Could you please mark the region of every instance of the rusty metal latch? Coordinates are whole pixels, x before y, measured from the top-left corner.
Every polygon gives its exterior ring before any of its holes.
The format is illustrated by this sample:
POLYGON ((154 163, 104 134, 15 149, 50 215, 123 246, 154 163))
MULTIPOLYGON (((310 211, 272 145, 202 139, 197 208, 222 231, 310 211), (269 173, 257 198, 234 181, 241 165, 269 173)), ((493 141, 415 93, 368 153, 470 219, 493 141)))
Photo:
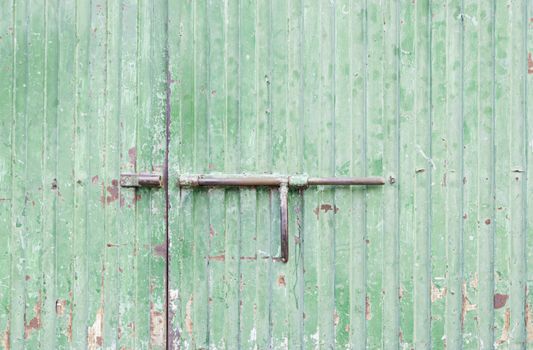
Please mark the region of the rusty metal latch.
POLYGON ((179 177, 178 186, 187 187, 198 187, 202 186, 211 187, 218 186, 227 187, 231 186, 250 187, 258 187, 262 186, 271 187, 278 187, 280 195, 280 234, 281 248, 280 257, 275 259, 287 263, 289 256, 288 215, 288 191, 289 187, 304 188, 309 186, 324 185, 330 185, 334 186, 343 185, 364 185, 368 186, 377 185, 385 185, 385 180, 381 177, 309 177, 305 175, 300 175, 288 176, 264 174, 265 175, 254 175, 240 174, 236 175, 218 174, 211 174, 207 175, 183 175, 179 177))
POLYGON ((120 187, 145 187, 158 188, 162 187, 162 174, 142 173, 137 174, 135 173, 125 173, 120 175, 120 187))

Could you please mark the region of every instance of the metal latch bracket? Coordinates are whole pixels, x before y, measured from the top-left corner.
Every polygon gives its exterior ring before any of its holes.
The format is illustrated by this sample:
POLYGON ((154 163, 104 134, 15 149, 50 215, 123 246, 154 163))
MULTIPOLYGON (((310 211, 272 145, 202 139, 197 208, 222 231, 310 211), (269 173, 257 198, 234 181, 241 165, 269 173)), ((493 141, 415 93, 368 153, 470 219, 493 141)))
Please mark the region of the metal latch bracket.
POLYGON ((120 177, 120 187, 129 187, 138 188, 143 187, 158 188, 162 187, 162 183, 163 183, 161 174, 143 173, 123 173, 120 177))

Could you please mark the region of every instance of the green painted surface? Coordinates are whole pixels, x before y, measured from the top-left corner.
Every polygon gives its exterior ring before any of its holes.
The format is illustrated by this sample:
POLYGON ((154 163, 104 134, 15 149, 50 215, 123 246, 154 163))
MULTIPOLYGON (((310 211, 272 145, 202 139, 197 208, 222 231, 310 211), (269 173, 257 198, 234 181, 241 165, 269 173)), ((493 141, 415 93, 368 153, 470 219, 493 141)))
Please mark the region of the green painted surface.
POLYGON ((427 1, 285 0, 118 0, 0 1, 0 349, 127 349, 166 348, 180 349, 362 349, 451 349, 528 348, 533 346, 533 232, 527 219, 533 216, 531 177, 533 106, 530 87, 533 81, 533 4, 526 0, 437 0, 427 1), (313 176, 383 175, 388 183, 378 189, 313 187, 289 192, 290 259, 287 265, 267 258, 280 254, 278 190, 263 189, 180 189, 175 184, 180 173, 306 173, 313 176), (167 135, 169 139, 169 257, 166 263, 166 191, 118 187, 120 172, 164 171, 167 135), (167 299, 170 330, 166 333, 167 299))
POLYGON ((290 193, 290 259, 287 265, 261 258, 279 252, 277 191, 264 189, 192 190, 170 186, 170 250, 171 346, 187 348, 387 348, 527 348, 533 340, 531 293, 525 288, 531 274, 531 230, 527 224, 529 186, 527 181, 531 120, 527 47, 531 53, 531 3, 527 1, 303 1, 241 1, 171 2, 169 24, 171 92, 170 179, 181 173, 306 173, 318 176, 383 175, 388 183, 382 188, 311 188, 290 193), (328 204, 337 210, 320 210, 328 204))
POLYGON ((147 1, 2 1, 0 5, 0 224, 0 349, 125 349, 165 348, 165 261, 161 255, 165 241, 164 217, 165 203, 163 191, 121 189, 118 185, 119 174, 126 171, 162 169, 164 162, 165 141, 166 41, 166 3, 147 1))

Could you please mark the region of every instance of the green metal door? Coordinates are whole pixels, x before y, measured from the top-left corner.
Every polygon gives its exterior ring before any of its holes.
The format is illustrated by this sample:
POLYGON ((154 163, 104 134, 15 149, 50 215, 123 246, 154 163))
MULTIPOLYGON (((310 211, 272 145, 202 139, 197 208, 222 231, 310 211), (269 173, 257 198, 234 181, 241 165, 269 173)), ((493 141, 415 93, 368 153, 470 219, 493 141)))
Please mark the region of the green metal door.
POLYGON ((424 348, 447 349, 527 348, 533 340, 531 278, 532 231, 527 222, 531 215, 528 160, 531 156, 531 109, 527 58, 531 48, 531 2, 525 1, 250 1, 172 1, 169 8, 170 133, 169 190, 170 275, 169 285, 170 345, 176 348, 205 349, 424 348), (175 186, 179 175, 186 173, 308 174, 314 176, 349 176, 382 175, 388 180, 384 188, 316 187, 289 191, 289 262, 284 264, 268 257, 279 256, 279 192, 275 189, 193 189, 175 186))
POLYGON ((0 0, 0 349, 121 349, 520 349, 533 348, 533 231, 528 219, 533 217, 532 177, 533 137, 533 3, 524 0, 0 0), (280 256, 280 194, 277 188, 196 188, 177 185, 181 176, 189 174, 298 175, 321 177, 382 176, 386 183, 380 187, 313 186, 288 190, 288 263, 271 258, 280 256), (120 185, 121 173, 160 173, 166 182, 162 188, 125 188, 120 185))

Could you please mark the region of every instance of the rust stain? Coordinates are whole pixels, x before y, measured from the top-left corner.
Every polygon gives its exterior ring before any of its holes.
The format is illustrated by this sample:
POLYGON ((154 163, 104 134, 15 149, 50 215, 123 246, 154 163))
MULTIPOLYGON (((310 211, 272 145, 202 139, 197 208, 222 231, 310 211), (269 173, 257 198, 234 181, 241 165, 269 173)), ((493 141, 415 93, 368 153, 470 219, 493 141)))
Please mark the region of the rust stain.
POLYGON ((277 281, 278 285, 284 287, 286 286, 285 276, 283 274, 278 276, 277 281))
POLYGON ((491 224, 491 220, 492 219, 488 218, 484 221, 486 225, 490 225, 491 224))
POLYGON ((3 336, 3 345, 5 350, 9 350, 10 348, 10 324, 11 323, 7 322, 6 329, 3 336))
POLYGON ((371 306, 370 300, 368 296, 366 296, 365 301, 365 314, 366 320, 370 320, 372 319, 371 306))
POLYGON ((66 308, 66 300, 64 299, 57 299, 56 302, 55 310, 57 315, 59 316, 63 316, 66 308))
POLYGON ((152 302, 150 305, 150 335, 152 343, 157 346, 163 346, 165 339, 165 321, 163 313, 154 309, 154 305, 152 302))
POLYGON ((431 301, 432 303, 436 301, 444 298, 447 294, 447 288, 445 287, 440 288, 440 290, 433 282, 431 285, 431 301))
POLYGON ((93 184, 97 184, 99 179, 99 177, 100 176, 96 175, 91 178, 93 179, 91 179, 93 184))
POLYGON ((500 345, 508 341, 509 339, 510 318, 510 309, 506 308, 504 323, 502 331, 500 338, 496 341, 497 345, 500 345))
POLYGON ((340 320, 340 318, 336 310, 334 310, 333 314, 333 318, 334 326, 337 326, 339 324, 340 320))
POLYGON ((104 207, 106 202, 105 193, 105 185, 103 180, 101 183, 101 195, 100 199, 102 206, 103 207, 104 207))
POLYGON ((132 200, 132 204, 135 205, 136 203, 142 199, 142 198, 141 194, 138 194, 136 193, 133 198, 132 200))
POLYGON ((136 168, 136 164, 137 154, 136 147, 133 147, 128 150, 128 154, 130 162, 130 163, 134 169, 136 168))
POLYGON ((97 312, 95 320, 92 326, 88 327, 88 333, 87 337, 88 349, 92 350, 101 347, 103 343, 102 330, 103 332, 103 323, 104 311, 102 307, 100 307, 97 312))
POLYGON ((73 292, 71 291, 69 291, 70 306, 69 311, 69 317, 67 329, 67 338, 70 344, 71 341, 72 343, 72 335, 73 315, 73 292))
POLYGON ((34 308, 35 316, 26 324, 25 322, 25 339, 28 339, 31 334, 33 330, 38 330, 41 326, 41 319, 42 299, 42 295, 40 291, 39 294, 38 300, 34 308))
POLYGON ((162 243, 164 244, 161 244, 154 246, 153 251, 154 249, 154 254, 157 256, 159 256, 166 260, 167 252, 167 250, 166 243, 162 243))
POLYGON ((255 256, 242 256, 241 255, 240 260, 257 260, 257 257, 255 256))
POLYGON ((321 211, 323 211, 325 213, 326 213, 332 210, 335 215, 340 209, 335 205, 333 205, 325 203, 315 208, 313 211, 317 217, 318 220, 320 212, 321 211))
POLYGON ((493 299, 493 303, 494 309, 499 309, 505 306, 509 296, 506 294, 495 293, 493 299))
POLYGON ((532 53, 530 53, 532 52, 528 53, 528 74, 533 74, 533 62, 532 53))
POLYGON ((210 238, 213 238, 215 234, 215 231, 212 225, 210 225, 209 230, 210 238))
POLYGON ((466 282, 467 281, 463 282, 462 293, 462 302, 461 323, 462 327, 464 324, 464 320, 467 313, 468 312, 476 309, 477 305, 471 303, 468 297, 467 290, 467 286, 466 282))
POLYGON ((118 181, 115 179, 112 180, 112 184, 111 186, 107 186, 107 190, 108 194, 106 198, 107 205, 113 202, 118 199, 119 196, 118 181))
POLYGON ((526 313, 525 318, 527 334, 527 339, 528 343, 533 342, 533 311, 530 305, 526 303, 526 313))
POLYGON ((186 309, 185 322, 186 329, 190 337, 192 338, 193 329, 192 312, 193 296, 191 295, 186 305, 186 309))
POLYGON ((225 255, 219 255, 215 256, 208 256, 208 260, 219 261, 225 261, 225 255))

